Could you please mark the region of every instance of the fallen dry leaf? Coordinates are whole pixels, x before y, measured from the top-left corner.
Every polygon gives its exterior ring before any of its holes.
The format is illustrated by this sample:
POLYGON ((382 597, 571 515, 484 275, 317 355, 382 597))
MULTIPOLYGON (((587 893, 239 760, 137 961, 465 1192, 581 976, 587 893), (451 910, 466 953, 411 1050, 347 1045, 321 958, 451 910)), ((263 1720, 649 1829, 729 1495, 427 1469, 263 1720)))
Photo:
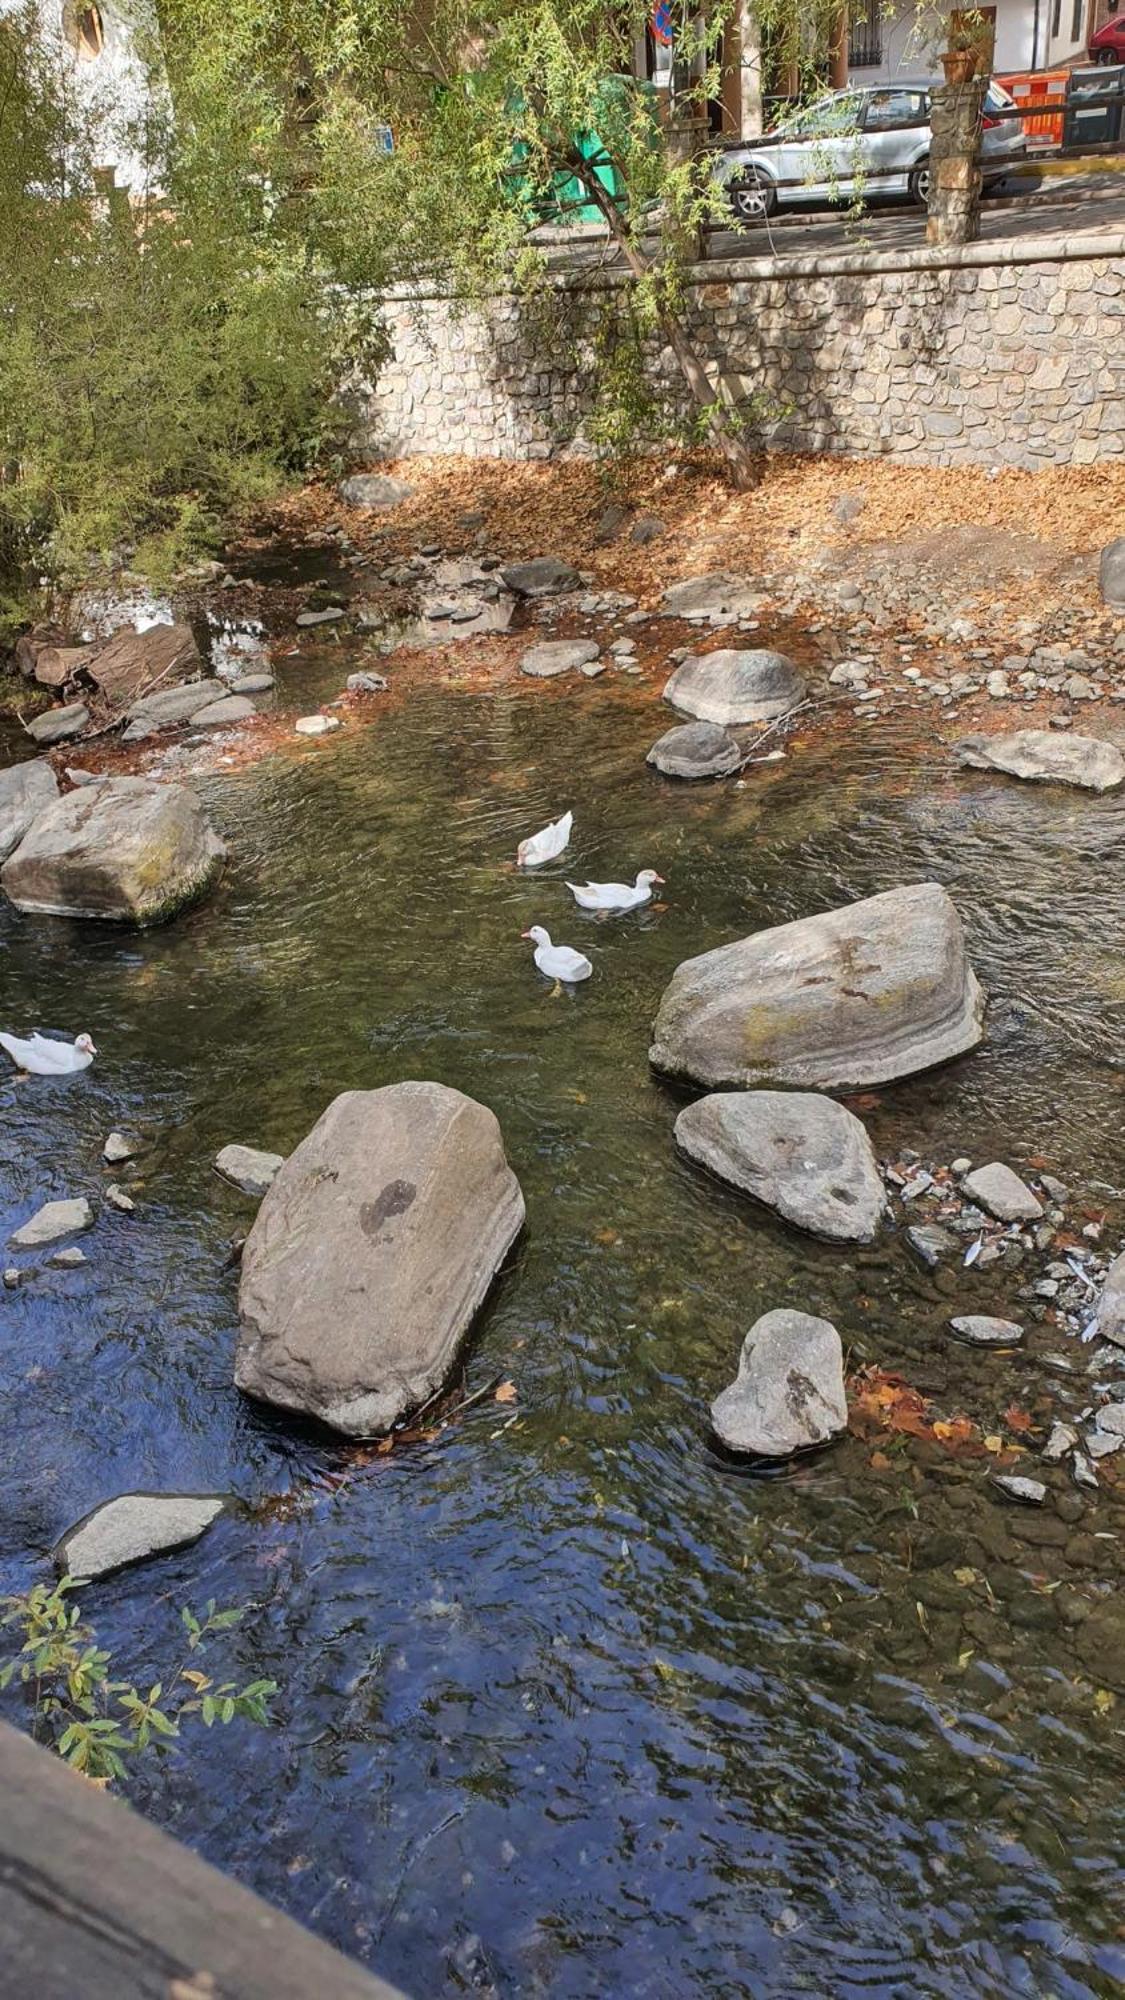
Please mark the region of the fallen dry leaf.
POLYGON ((518 1392, 516 1385, 512 1380, 506 1379, 498 1385, 494 1393, 494 1399, 497 1403, 510 1404, 517 1400, 518 1392))

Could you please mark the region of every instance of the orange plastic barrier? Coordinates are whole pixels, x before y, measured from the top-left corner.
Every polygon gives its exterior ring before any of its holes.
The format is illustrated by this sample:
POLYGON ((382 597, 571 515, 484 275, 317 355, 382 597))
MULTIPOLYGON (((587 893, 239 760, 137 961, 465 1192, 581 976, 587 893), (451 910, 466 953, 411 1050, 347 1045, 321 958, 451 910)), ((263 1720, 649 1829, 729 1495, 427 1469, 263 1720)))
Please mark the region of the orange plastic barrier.
POLYGON ((1064 120, 1063 108, 1069 72, 1064 69, 1051 72, 1021 73, 995 76, 994 81, 1008 91, 1021 110, 1040 105, 1054 107, 1040 116, 1024 117, 1021 122, 1029 148, 1062 145, 1064 120))

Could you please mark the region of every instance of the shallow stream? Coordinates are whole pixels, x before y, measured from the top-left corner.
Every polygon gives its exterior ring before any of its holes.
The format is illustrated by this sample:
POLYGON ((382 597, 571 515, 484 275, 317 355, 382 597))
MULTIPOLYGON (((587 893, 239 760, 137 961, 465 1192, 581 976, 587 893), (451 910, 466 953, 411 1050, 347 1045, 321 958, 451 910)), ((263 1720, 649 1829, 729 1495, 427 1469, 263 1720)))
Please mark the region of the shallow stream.
MULTIPOLYGON (((25 1588, 63 1526, 120 1489, 229 1490, 247 1503, 194 1548, 91 1587, 84 1605, 120 1668, 141 1683, 176 1657, 180 1605, 252 1603, 216 1664, 283 1684, 273 1729, 200 1732, 129 1786, 152 1817, 411 1994, 734 1996, 1104 1995, 1125 1977, 1121 1873, 1125 1698, 1082 1658, 1080 1618, 1119 1584, 1125 1506, 1107 1487, 1075 1522, 1007 1507, 988 1485, 988 1464, 891 1439, 883 1472, 858 1438, 770 1479, 735 1473, 710 1451, 706 1414, 757 1314, 785 1302, 834 1319, 856 1361, 879 1362, 988 1429, 1054 1379, 1034 1353, 980 1355, 948 1341, 951 1311, 1013 1311, 1014 1273, 963 1272, 951 1293, 916 1267, 897 1232, 863 1253, 812 1244, 706 1181, 672 1151, 677 1096, 648 1071, 649 1024, 676 962, 748 931, 913 880, 936 877, 956 898, 992 1008, 986 1046, 944 1071, 882 1093, 865 1115, 882 1154, 1044 1160, 1073 1188, 1124 1183, 1125 803, 951 773, 884 723, 802 748, 738 785, 676 787, 646 769, 643 752, 666 722, 609 674, 597 683, 484 695, 420 689, 360 727, 198 786, 232 853, 220 890, 201 908, 147 935, 0 912, 2 1024, 92 1032, 100 1058, 72 1084, 0 1081, 0 1231, 52 1196, 103 1190, 102 1141, 113 1127, 143 1134, 132 1217, 101 1208, 83 1267, 0 1294, 4 1461, 0 1585, 25 1588), (468 1389, 510 1375, 519 1405, 482 1401, 434 1440, 376 1458, 250 1405, 232 1387, 237 1277, 225 1253, 254 1211, 210 1166, 228 1141, 290 1151, 337 1092, 413 1076, 453 1083, 494 1107, 528 1203, 528 1229, 467 1350, 468 1389), (647 865, 667 877, 666 906, 606 924, 574 912, 561 877, 619 877, 647 865), (519 934, 536 920, 595 960, 592 981, 553 999, 519 934), (509 866, 518 838, 570 806, 577 829, 567 861, 523 879, 509 866)), ((1058 1332, 1040 1343, 1082 1376, 1091 1351, 1058 1332)))

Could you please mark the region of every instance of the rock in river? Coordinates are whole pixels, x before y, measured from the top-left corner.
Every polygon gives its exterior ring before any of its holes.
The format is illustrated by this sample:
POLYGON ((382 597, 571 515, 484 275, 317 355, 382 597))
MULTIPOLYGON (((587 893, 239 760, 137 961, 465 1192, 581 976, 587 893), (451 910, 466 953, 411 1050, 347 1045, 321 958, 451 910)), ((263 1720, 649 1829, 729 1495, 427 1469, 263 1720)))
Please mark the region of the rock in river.
POLYGON ((776 1310, 763 1315, 745 1336, 736 1381, 719 1395, 711 1407, 711 1421, 717 1437, 730 1451, 781 1458, 823 1443, 846 1428, 848 1413, 844 1386, 842 1346, 838 1332, 830 1322, 793 1310, 776 1310))
POLYGON ((140 926, 161 922, 209 889, 222 867, 227 851, 208 823, 199 800, 186 786, 124 776, 70 793, 43 812, 0 872, 0 883, 17 908, 32 913, 124 921, 140 926))
POLYGON ((216 1157, 214 1164, 218 1173, 247 1194, 259 1198, 265 1195, 283 1164, 283 1156, 238 1144, 232 1144, 223 1148, 216 1157))
POLYGON ((235 1374, 238 1386, 263 1400, 307 1413, 346 1433, 361 1436, 383 1433, 442 1386, 500 1265, 523 1224, 524 1204, 518 1181, 506 1161, 499 1125, 490 1109, 438 1083, 413 1081, 339 1096, 282 1166, 258 1213, 244 1249, 239 1297, 241 1326, 235 1374))
POLYGON ((1000 1318, 984 1315, 963 1315, 950 1320, 951 1329, 958 1338, 970 1345, 989 1348, 1001 1347, 1006 1348, 1020 1344, 1024 1336, 1023 1328, 1019 1324, 1000 1318))
POLYGON ((89 710, 81 703, 74 703, 61 707, 51 708, 32 718, 25 726, 27 735, 40 746, 47 747, 59 742, 68 741, 80 735, 88 726, 90 719, 89 710))
POLYGON ((191 720, 199 713, 227 698, 228 690, 224 682, 218 679, 201 679, 166 688, 158 688, 147 696, 134 702, 127 711, 127 726, 122 737, 125 742, 143 741, 167 728, 181 725, 191 720))
POLYGON ((580 588, 581 578, 567 562, 551 557, 540 557, 504 566, 500 573, 504 585, 517 596, 536 599, 559 594, 580 588))
POLYGON ((689 656, 677 668, 664 687, 663 698, 673 706, 699 719, 723 726, 769 721, 784 715, 802 700, 806 686, 793 663, 781 653, 763 649, 722 649, 706 654, 689 656))
POLYGON ((598 658, 601 649, 596 641, 584 639, 541 642, 530 647, 521 657, 520 670, 523 674, 537 678, 551 678, 580 668, 598 658))
POLYGON ((21 1249, 41 1248, 59 1241, 68 1236, 87 1230, 93 1223, 93 1215, 88 1200, 84 1197, 49 1201, 9 1237, 10 1247, 21 1249))
POLYGON ((869 1137, 859 1119, 836 1101, 815 1093, 760 1091, 716 1093, 687 1107, 677 1118, 674 1135, 679 1146, 693 1159, 799 1227, 831 1241, 872 1242, 886 1207, 886 1197, 869 1137))
POLYGON ((1030 1188, 1004 1163, 994 1162, 977 1169, 966 1176, 962 1183, 962 1189, 969 1199, 999 1220, 1007 1223, 1042 1219, 1044 1211, 1041 1204, 1030 1188))
POLYGON ((1030 729, 992 736, 980 735, 964 739, 955 746, 960 762, 972 768, 990 769, 1025 780, 1061 783, 1098 792, 1110 790, 1125 782, 1125 756, 1110 743, 1090 736, 1030 729))
POLYGON ((226 1498, 220 1495, 154 1494, 136 1492, 121 1495, 92 1510, 61 1537, 51 1552, 57 1569, 79 1583, 86 1583, 150 1556, 195 1542, 226 1508, 226 1498))
POLYGON ((682 779, 704 779, 728 775, 739 768, 743 753, 738 740, 724 728, 706 720, 675 726, 659 738, 648 753, 646 761, 665 775, 682 779))
POLYGON ((947 892, 937 884, 923 882, 764 931, 681 963, 662 996, 649 1057, 657 1069, 710 1087, 781 1084, 826 1090, 870 1087, 921 1071, 975 1047, 982 1037, 985 999, 967 958, 960 920, 947 892))
POLYGON ((50 763, 43 758, 28 761, 0 771, 0 863, 7 859, 21 841, 36 817, 58 798, 58 784, 50 763))

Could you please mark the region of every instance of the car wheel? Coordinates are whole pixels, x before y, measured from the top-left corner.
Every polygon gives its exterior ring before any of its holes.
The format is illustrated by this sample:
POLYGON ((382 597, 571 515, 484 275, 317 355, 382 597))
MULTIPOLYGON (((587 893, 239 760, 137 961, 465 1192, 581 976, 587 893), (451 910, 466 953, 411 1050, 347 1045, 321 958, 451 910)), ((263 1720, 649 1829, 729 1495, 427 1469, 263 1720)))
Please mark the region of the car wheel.
POLYGON ((772 215, 777 205, 776 189, 766 178, 751 169, 743 177, 728 185, 728 194, 736 225, 745 227, 772 215))
POLYGON ((909 179, 909 195, 914 202, 924 208, 928 208, 931 175, 929 161, 925 160, 911 171, 909 179))

